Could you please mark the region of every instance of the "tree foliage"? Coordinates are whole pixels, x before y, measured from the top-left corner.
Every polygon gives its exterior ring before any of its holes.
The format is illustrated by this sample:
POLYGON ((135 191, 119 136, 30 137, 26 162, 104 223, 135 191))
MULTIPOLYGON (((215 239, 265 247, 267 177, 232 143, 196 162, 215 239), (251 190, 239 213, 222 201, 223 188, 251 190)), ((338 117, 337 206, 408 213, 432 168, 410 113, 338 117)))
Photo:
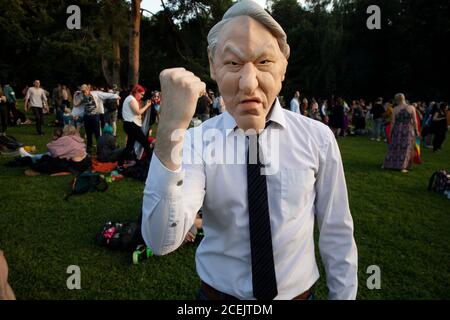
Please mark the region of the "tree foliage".
MULTIPOLYGON (((391 97, 395 92, 402 91, 412 98, 423 99, 448 99, 450 66, 446 48, 450 39, 449 1, 430 0, 306 0, 302 6, 295 0, 267 0, 268 9, 286 31, 291 49, 291 56, 282 94, 289 98, 298 88, 306 96, 327 97, 333 94, 348 97, 391 97), (381 30, 369 30, 365 24, 369 16, 366 12, 368 5, 378 5, 381 9, 381 30)), ((8 81, 21 86, 29 83, 35 78, 40 78, 45 83, 63 82, 74 85, 84 82, 102 84, 110 82, 114 64, 123 84, 128 82, 128 50, 130 11, 130 2, 125 0, 81 0, 77 1, 61 0, 10 0, 0 2, 0 39, 2 46, 0 53, 0 81, 8 81), (68 30, 66 26, 66 7, 71 4, 80 5, 82 13, 82 30, 68 30), (102 61, 106 61, 107 69, 103 68, 102 61), (117 43, 120 49, 118 57, 117 52, 117 43)), ((144 16, 141 21, 140 40, 140 82, 151 88, 158 88, 158 75, 163 68, 182 66, 192 71, 213 87, 209 74, 206 37, 209 30, 232 4, 234 0, 162 0, 165 9, 152 16, 144 16)))

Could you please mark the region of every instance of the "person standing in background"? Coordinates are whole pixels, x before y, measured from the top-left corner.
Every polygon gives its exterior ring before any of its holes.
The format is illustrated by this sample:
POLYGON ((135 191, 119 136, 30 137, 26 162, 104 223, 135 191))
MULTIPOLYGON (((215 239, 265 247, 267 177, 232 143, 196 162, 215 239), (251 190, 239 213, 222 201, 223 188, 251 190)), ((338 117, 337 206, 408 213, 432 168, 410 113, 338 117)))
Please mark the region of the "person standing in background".
POLYGON ((34 81, 34 86, 29 88, 27 91, 25 98, 24 108, 27 113, 30 108, 33 112, 36 119, 36 129, 38 135, 44 135, 44 132, 42 131, 42 127, 44 124, 44 118, 43 114, 48 112, 47 97, 44 90, 40 87, 40 83, 39 79, 34 81))
POLYGON ((302 114, 300 111, 300 102, 299 100, 300 96, 300 92, 298 91, 296 91, 293 98, 292 99, 290 103, 290 111, 302 114))
POLYGON ((6 98, 6 102, 8 115, 8 124, 12 126, 14 126, 17 124, 17 120, 18 116, 17 115, 16 102, 16 98, 15 93, 12 87, 7 83, 4 87, 4 94, 6 98))
POLYGON ((395 96, 396 107, 394 109, 392 117, 392 128, 391 130, 392 144, 389 145, 387 154, 386 154, 382 168, 389 169, 399 170, 405 174, 412 167, 414 155, 415 138, 418 134, 418 125, 417 125, 415 108, 407 103, 404 94, 400 93, 395 96))

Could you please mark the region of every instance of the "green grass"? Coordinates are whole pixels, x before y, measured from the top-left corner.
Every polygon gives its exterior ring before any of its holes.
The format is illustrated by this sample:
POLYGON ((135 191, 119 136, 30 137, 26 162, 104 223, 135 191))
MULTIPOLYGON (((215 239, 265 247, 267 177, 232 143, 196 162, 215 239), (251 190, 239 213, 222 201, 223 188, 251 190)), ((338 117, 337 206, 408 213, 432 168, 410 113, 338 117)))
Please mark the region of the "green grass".
MULTIPOLYGON (((22 168, 9 168, 2 165, 12 158, 0 156, 0 248, 6 252, 10 268, 10 282, 18 299, 194 299, 199 282, 194 263, 195 245, 188 245, 167 256, 155 257, 137 266, 131 264, 131 254, 111 251, 99 247, 94 240, 95 235, 106 221, 135 219, 139 215, 144 185, 140 182, 128 179, 113 183, 106 193, 94 193, 73 197, 67 202, 63 200, 71 177, 24 176, 22 168), (81 290, 67 290, 66 281, 69 276, 66 272, 68 265, 78 265, 81 269, 81 290)), ((355 225, 355 237, 358 248, 359 262, 359 284, 358 299, 445 299, 450 297, 450 202, 445 197, 426 190, 429 176, 438 168, 449 168, 450 158, 450 144, 447 139, 443 152, 434 155, 429 149, 422 150, 424 163, 407 174, 380 170, 386 148, 385 144, 370 141, 366 138, 347 137, 339 140, 344 163, 352 213, 355 225), (366 286, 366 268, 371 265, 378 265, 381 269, 381 290, 369 290, 366 286)), ((43 151, 51 136, 51 128, 46 128, 46 137, 35 136, 35 129, 32 125, 9 128, 8 133, 29 145, 36 145, 39 151, 43 151)), ((325 276, 321 267, 321 275, 317 288, 317 298, 326 299, 325 276)), ((123 146, 124 134, 120 132, 120 140, 123 146)))

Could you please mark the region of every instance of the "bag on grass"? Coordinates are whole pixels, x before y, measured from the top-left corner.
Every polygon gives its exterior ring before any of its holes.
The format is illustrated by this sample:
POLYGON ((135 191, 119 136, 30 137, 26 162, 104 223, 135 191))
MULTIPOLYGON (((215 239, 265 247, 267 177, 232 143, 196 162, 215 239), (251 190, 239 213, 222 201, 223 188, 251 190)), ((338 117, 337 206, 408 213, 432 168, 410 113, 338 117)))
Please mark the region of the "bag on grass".
POLYGON ((136 222, 126 222, 125 223, 108 221, 103 227, 101 231, 97 234, 96 239, 98 244, 114 250, 132 251, 139 245, 144 243, 141 233, 140 225, 136 222))
POLYGON ((11 150, 16 150, 24 145, 24 144, 16 140, 14 137, 10 136, 2 136, 4 135, 0 136, 0 145, 1 145, 11 150))
POLYGON ((445 192, 450 190, 450 173, 445 170, 441 170, 434 172, 430 178, 428 188, 429 191, 435 191, 441 193, 445 193, 445 192))
POLYGON ((102 192, 107 191, 108 187, 106 180, 97 173, 90 173, 86 172, 78 175, 78 176, 71 180, 70 185, 70 192, 65 198, 67 201, 69 197, 75 194, 84 194, 84 193, 97 191, 102 192))

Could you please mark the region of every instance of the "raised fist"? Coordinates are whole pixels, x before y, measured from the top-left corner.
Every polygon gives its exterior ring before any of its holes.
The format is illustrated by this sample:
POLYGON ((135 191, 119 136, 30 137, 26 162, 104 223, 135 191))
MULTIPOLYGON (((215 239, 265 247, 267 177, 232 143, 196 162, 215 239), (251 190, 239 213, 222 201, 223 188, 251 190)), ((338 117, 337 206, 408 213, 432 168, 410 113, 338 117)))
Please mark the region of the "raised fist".
POLYGON ((192 72, 188 71, 183 68, 175 68, 171 69, 165 69, 160 73, 161 95, 161 112, 159 126, 170 130, 183 129, 187 129, 196 109, 197 101, 201 93, 206 90, 206 85, 196 76, 192 72))

